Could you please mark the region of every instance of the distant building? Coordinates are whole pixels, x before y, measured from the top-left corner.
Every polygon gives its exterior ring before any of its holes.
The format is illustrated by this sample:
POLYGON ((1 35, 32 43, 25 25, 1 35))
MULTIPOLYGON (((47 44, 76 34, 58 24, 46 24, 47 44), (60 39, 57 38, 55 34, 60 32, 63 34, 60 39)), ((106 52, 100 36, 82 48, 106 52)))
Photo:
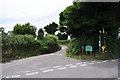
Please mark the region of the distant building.
POLYGON ((8 31, 7 33, 10 37, 11 35, 12 37, 13 33, 12 31, 8 31))

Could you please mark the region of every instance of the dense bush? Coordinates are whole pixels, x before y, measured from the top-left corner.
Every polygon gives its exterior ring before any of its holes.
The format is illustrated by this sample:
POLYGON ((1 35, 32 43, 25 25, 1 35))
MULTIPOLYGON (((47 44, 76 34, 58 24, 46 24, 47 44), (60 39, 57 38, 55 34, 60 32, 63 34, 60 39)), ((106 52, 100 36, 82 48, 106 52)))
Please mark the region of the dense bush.
POLYGON ((70 40, 59 40, 59 43, 62 45, 68 45, 70 42, 70 40))
POLYGON ((53 52, 61 49, 58 39, 59 38, 53 35, 48 34, 46 35, 46 39, 49 49, 48 50, 49 52, 53 52))
POLYGON ((106 47, 105 52, 103 55, 102 52, 98 52, 98 46, 97 42, 92 40, 92 39, 89 38, 89 39, 84 36, 81 36, 81 38, 76 38, 72 39, 69 45, 69 49, 67 51, 67 55, 74 55, 72 56, 76 55, 79 56, 85 54, 85 51, 83 54, 82 51, 81 47, 84 46, 84 47, 89 44, 93 46, 93 54, 97 57, 98 56, 103 57, 107 59, 108 58, 109 59, 113 58, 117 58, 120 57, 120 39, 115 39, 108 35, 106 37, 106 41, 105 39, 106 43, 106 47))
POLYGON ((57 35, 60 41, 61 40, 67 40, 68 36, 68 35, 64 33, 62 34, 63 33, 58 33, 57 35))
POLYGON ((109 56, 109 57, 113 57, 117 58, 120 57, 120 38, 118 39, 113 39, 112 37, 108 36, 106 39, 106 46, 107 44, 106 49, 106 54, 110 55, 109 56))
POLYGON ((54 52, 60 50, 60 46, 58 42, 58 38, 55 38, 57 37, 51 35, 47 35, 44 39, 40 40, 35 40, 33 35, 14 35, 11 37, 7 35, 4 34, 2 40, 3 41, 2 44, 3 49, 2 47, 2 52, 3 56, 2 54, 3 59, 14 59, 19 57, 23 57, 32 56, 43 54, 54 52))

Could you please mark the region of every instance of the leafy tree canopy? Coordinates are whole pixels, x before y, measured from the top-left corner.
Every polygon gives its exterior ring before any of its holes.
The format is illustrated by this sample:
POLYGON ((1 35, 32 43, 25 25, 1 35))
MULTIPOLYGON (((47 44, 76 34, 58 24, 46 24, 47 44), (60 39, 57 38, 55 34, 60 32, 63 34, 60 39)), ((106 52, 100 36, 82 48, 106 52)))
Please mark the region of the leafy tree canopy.
POLYGON ((67 30, 66 31, 70 36, 75 37, 79 37, 84 33, 86 35, 91 36, 89 35, 94 36, 96 36, 100 33, 98 32, 103 30, 103 27, 109 36, 110 35, 112 37, 116 38, 117 36, 117 31, 120 26, 120 3, 115 3, 103 2, 99 3, 93 2, 74 2, 73 5, 67 7, 64 11, 60 13, 60 22, 59 22, 61 26, 67 26, 67 30))
POLYGON ((0 27, 0 32, 4 32, 4 27, 0 27))
POLYGON ((44 38, 44 32, 42 28, 41 27, 38 31, 38 35, 37 39, 39 40, 44 38))
POLYGON ((54 22, 52 22, 52 23, 44 27, 45 31, 50 34, 54 35, 57 30, 58 26, 59 25, 54 22))
POLYGON ((14 26, 13 33, 15 34, 26 35, 24 34, 30 35, 34 35, 35 37, 36 33, 36 29, 38 28, 34 27, 36 26, 30 25, 30 23, 27 23, 23 25, 19 24, 17 24, 14 26))
POLYGON ((57 35, 60 41, 61 40, 67 40, 68 36, 67 34, 63 33, 58 33, 57 35))

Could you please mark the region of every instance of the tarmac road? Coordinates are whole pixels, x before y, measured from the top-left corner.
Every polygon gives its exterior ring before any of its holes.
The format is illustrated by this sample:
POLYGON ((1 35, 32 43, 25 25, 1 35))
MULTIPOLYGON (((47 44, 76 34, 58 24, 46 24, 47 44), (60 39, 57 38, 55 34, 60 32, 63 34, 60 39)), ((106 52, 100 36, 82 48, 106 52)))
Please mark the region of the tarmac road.
POLYGON ((16 60, 8 63, 2 64, 2 78, 118 78, 118 60, 112 60, 96 61, 86 60, 76 59, 70 58, 65 56, 67 47, 63 45, 61 50, 54 53, 48 54, 37 56, 32 57, 19 60, 16 60))

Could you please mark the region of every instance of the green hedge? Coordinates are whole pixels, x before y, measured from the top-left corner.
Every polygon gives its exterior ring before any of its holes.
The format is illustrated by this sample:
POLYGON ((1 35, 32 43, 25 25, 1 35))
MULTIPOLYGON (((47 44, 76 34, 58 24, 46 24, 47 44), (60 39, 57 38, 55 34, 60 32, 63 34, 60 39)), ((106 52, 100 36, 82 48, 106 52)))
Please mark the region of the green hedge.
POLYGON ((85 46, 89 44, 93 46, 93 52, 96 57, 103 57, 107 59, 116 58, 120 57, 120 37, 119 39, 115 39, 108 35, 106 37, 106 41, 105 39, 106 43, 106 50, 104 54, 102 54, 102 52, 97 51, 99 50, 98 47, 98 41, 91 38, 88 38, 84 36, 81 36, 81 38, 76 38, 72 39, 69 45, 69 49, 67 51, 67 55, 80 56, 84 55, 82 53, 82 51, 81 46, 85 46))
POLYGON ((48 49, 49 53, 52 52, 53 52, 57 51, 61 49, 58 39, 59 38, 53 35, 47 34, 45 38, 48 45, 48 49))
POLYGON ((116 58, 120 57, 120 38, 118 39, 113 39, 112 37, 108 36, 106 40, 106 46, 107 44, 106 50, 106 54, 109 54, 110 57, 115 57, 116 58))
POLYGON ((11 37, 7 35, 3 35, 2 40, 2 55, 3 59, 15 59, 19 57, 25 57, 38 55, 43 54, 45 54, 57 51, 61 49, 61 48, 58 42, 58 38, 55 38, 57 37, 51 35, 47 35, 44 39, 40 40, 36 40, 35 41, 34 36, 30 35, 14 35, 11 37))
POLYGON ((70 42, 70 40, 59 40, 59 43, 62 45, 68 45, 70 42))

